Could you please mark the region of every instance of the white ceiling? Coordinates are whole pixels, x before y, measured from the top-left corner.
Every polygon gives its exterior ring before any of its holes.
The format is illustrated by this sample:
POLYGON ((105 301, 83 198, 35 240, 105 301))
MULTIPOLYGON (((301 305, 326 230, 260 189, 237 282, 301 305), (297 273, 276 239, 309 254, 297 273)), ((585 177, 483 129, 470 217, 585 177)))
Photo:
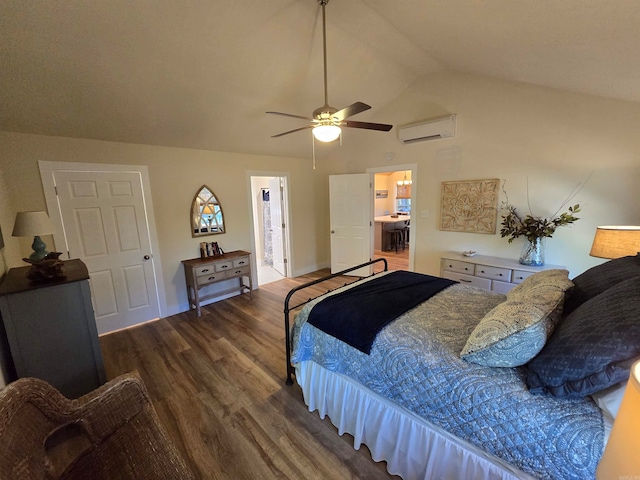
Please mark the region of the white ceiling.
MULTIPOLYGON (((310 134, 305 131, 275 139, 269 136, 305 125, 302 120, 266 115, 264 111, 273 110, 307 116, 323 103, 321 22, 318 0, 182 0, 75 0, 28 2, 21 0, 3 0, 0 4, 0 130, 213 150, 306 157, 310 154, 310 134)), ((384 122, 375 113, 420 77, 443 69, 480 74, 636 102, 640 102, 640 1, 630 0, 332 0, 327 7, 329 103, 338 109, 360 100, 374 107, 352 119, 384 122)), ((370 131, 369 135, 390 135, 370 131)))

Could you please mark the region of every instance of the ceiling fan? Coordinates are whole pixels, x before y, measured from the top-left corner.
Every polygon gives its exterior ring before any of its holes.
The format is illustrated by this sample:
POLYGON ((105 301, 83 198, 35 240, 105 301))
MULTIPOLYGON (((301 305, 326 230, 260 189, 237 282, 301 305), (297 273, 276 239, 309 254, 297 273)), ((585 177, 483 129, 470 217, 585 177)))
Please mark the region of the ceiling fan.
POLYGON ((326 27, 325 7, 330 0, 317 0, 322 8, 323 46, 324 68, 324 105, 313 111, 312 117, 308 117, 292 114, 270 111, 265 113, 302 119, 310 122, 311 124, 272 136, 272 138, 279 137, 307 129, 311 129, 315 139, 322 142, 331 142, 340 137, 342 132, 341 127, 356 128, 383 131, 388 131, 392 129, 392 125, 348 120, 346 119, 371 108, 368 104, 357 102, 340 110, 328 105, 327 70, 326 27))

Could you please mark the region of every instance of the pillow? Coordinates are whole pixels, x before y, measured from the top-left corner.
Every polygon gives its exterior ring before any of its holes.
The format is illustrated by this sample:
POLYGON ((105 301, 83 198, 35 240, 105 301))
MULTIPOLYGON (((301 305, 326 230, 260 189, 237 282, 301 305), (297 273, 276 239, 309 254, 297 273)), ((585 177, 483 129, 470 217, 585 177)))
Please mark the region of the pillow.
POLYGON ((542 394, 546 393, 559 397, 583 397, 599 391, 628 379, 630 367, 636 359, 640 358, 640 276, 627 280, 612 287, 593 298, 585 302, 564 318, 541 352, 528 364, 527 381, 531 393, 542 394))
POLYGON ((624 257, 612 260, 591 268, 574 278, 573 281, 575 286, 567 297, 564 307, 564 315, 566 316, 582 304, 611 287, 631 278, 640 276, 640 255, 624 257))
POLYGON ((551 334, 561 315, 565 291, 573 285, 568 278, 568 270, 551 270, 537 273, 527 279, 507 295, 507 300, 494 308, 483 318, 470 335, 461 353, 461 357, 469 362, 492 367, 513 367, 525 364, 540 351, 551 334))
POLYGON ((602 410, 612 418, 615 419, 619 410, 627 384, 627 382, 622 382, 615 385, 590 395, 599 408, 602 410))

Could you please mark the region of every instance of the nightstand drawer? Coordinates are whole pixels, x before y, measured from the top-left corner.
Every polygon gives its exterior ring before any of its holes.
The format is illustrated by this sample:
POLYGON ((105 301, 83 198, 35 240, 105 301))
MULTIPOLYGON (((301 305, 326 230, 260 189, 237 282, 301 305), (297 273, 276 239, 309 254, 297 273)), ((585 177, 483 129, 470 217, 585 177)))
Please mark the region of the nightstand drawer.
POLYGON ((460 273, 464 273, 470 275, 474 275, 474 269, 475 265, 471 263, 456 260, 442 259, 442 266, 444 270, 460 273))
POLYGON ((511 282, 511 276, 512 270, 504 268, 494 267, 483 265, 475 265, 475 275, 484 278, 488 278, 505 282, 511 282))

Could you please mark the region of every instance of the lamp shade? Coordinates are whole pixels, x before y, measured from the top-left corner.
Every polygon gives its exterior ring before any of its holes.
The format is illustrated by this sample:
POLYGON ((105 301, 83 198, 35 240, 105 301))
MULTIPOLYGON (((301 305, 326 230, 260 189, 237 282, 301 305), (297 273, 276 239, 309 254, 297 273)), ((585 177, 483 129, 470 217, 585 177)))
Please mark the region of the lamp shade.
POLYGON ((31 211, 29 212, 18 212, 16 218, 12 235, 15 236, 37 236, 51 234, 55 233, 55 228, 53 224, 45 211, 31 211))
POLYGON ((610 259, 618 258, 631 255, 636 255, 640 250, 640 226, 598 226, 596 232, 590 253, 591 256, 610 259))
POLYGON ((630 375, 621 404, 602 458, 596 472, 597 479, 601 480, 630 478, 634 479, 640 477, 640 360, 631 367, 630 375))

